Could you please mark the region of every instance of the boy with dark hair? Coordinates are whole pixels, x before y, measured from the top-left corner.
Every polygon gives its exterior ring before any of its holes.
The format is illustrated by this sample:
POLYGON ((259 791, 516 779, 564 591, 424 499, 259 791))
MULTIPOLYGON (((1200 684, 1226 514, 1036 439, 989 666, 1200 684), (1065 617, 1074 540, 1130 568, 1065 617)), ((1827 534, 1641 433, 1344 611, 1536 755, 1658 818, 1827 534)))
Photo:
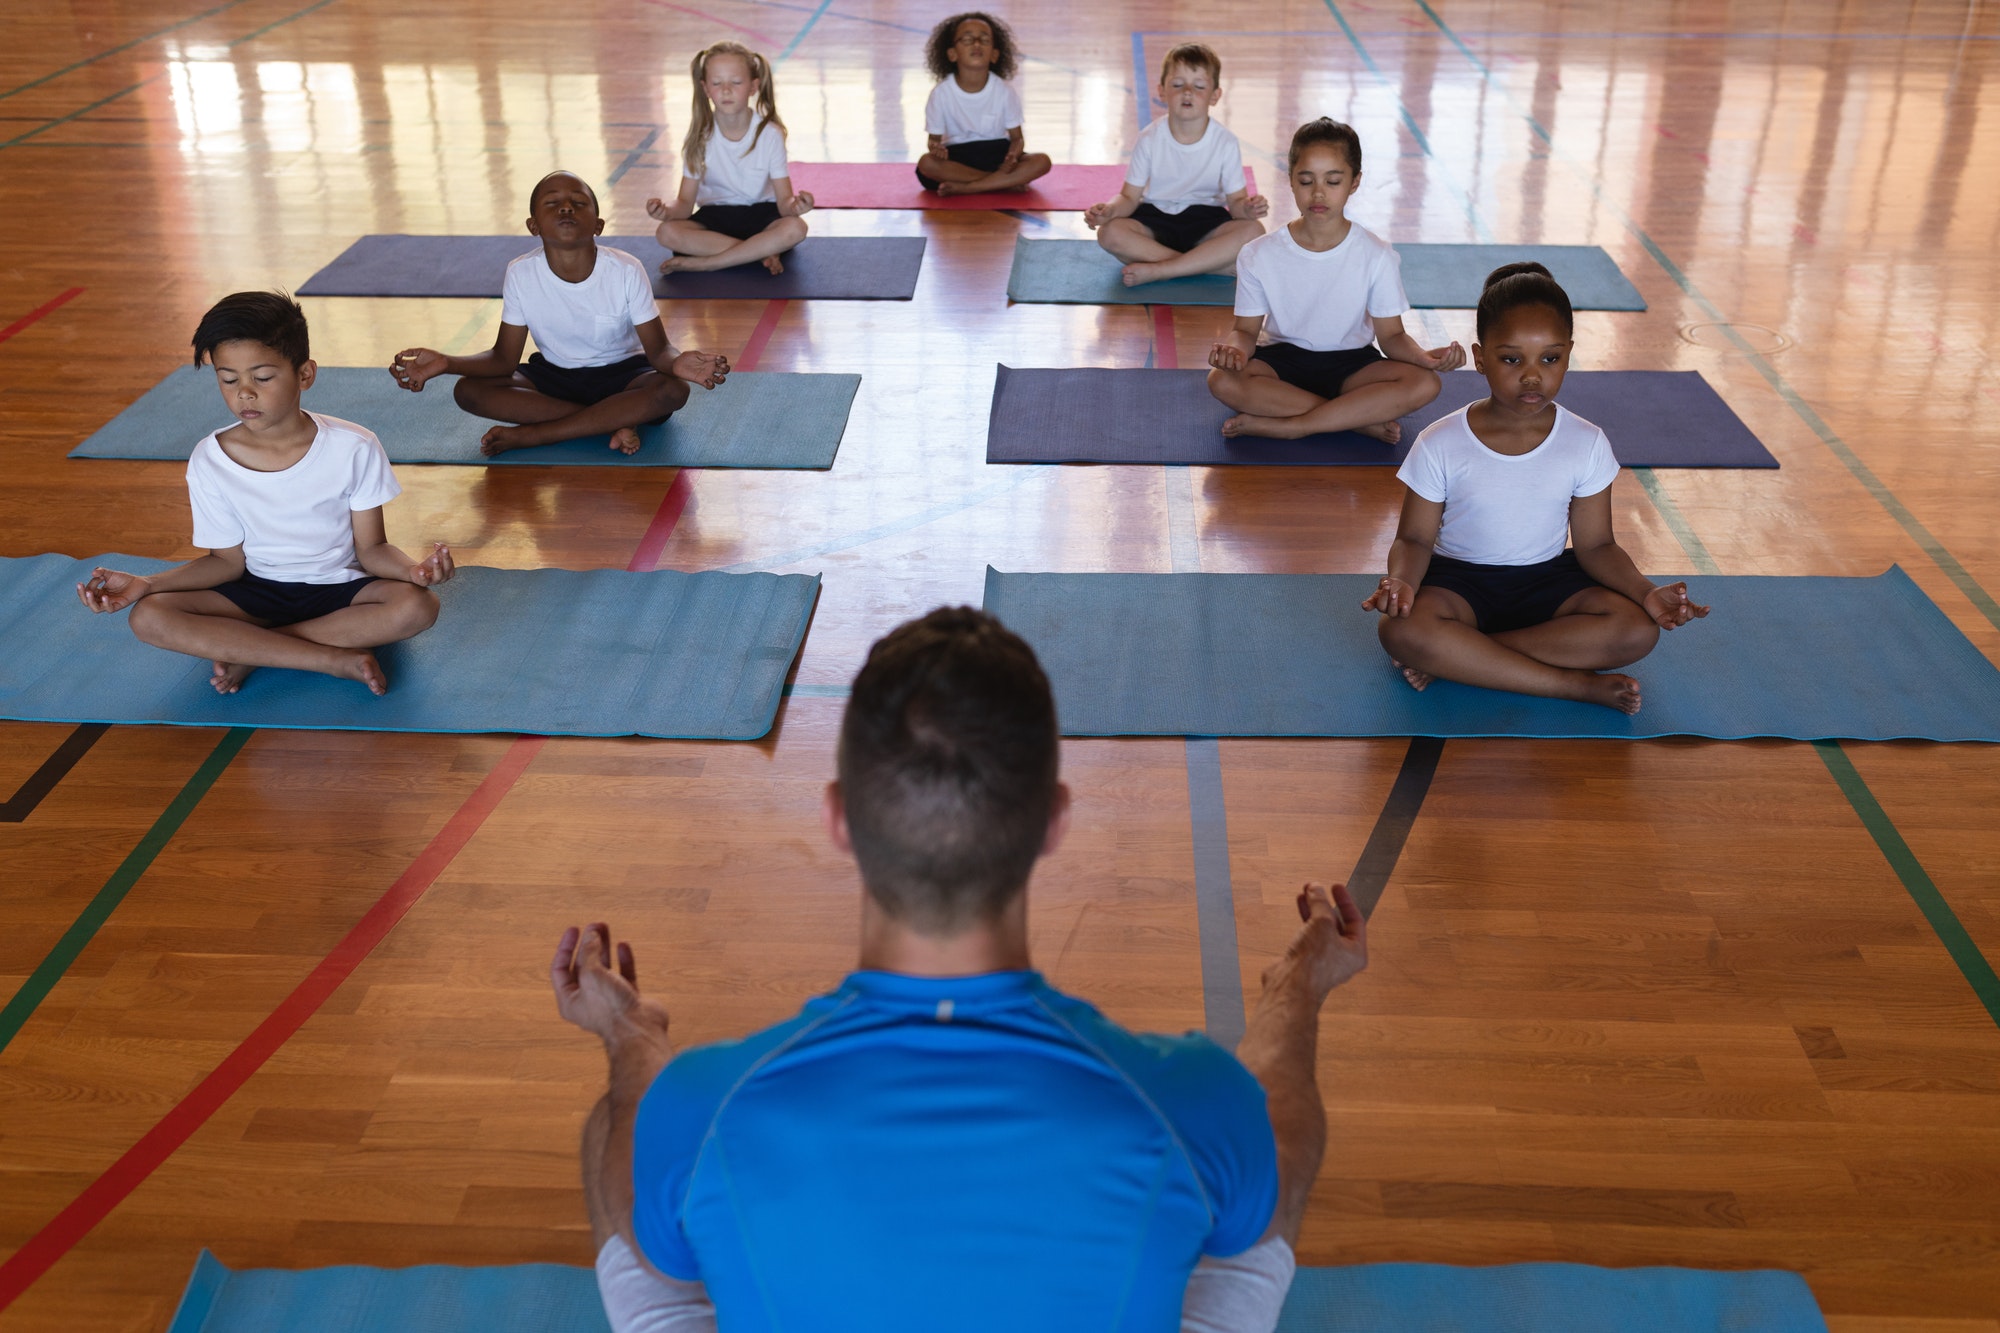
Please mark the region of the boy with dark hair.
POLYGON ((596 244, 604 226, 593 189, 575 174, 556 170, 535 184, 526 226, 544 245, 510 262, 504 282, 501 322, 494 347, 476 356, 452 357, 428 348, 405 349, 395 356, 389 371, 399 384, 416 393, 438 374, 459 374, 453 397, 461 408, 474 415, 515 424, 488 429, 479 446, 485 455, 607 434, 610 448, 630 455, 642 446, 637 427, 664 421, 688 402, 690 382, 711 389, 724 381, 729 369, 726 357, 697 351, 679 352, 668 342, 644 264, 628 253, 596 244), (522 354, 531 332, 539 349, 523 365, 522 354))
POLYGON ((131 608, 130 627, 144 642, 213 661, 212 686, 229 695, 259 666, 287 667, 355 679, 380 696, 389 682, 370 649, 411 637, 434 624, 440 606, 428 588, 453 576, 450 549, 440 541, 420 563, 387 541, 381 507, 401 492, 378 437, 361 426, 301 409, 300 398, 316 377, 304 312, 290 296, 253 291, 225 297, 203 317, 193 337, 194 365, 213 364, 223 400, 239 422, 198 442, 186 469, 196 545, 210 548, 207 556, 149 577, 100 568, 76 591, 94 613, 131 608))
POLYGON ((1294 1243, 1326 1133, 1314 1072, 1318 1010, 1328 992, 1366 965, 1365 923, 1345 888, 1308 885, 1298 898, 1305 929, 1266 979, 1238 1061, 1205 1037, 1134 1036, 1029 970, 1026 885, 1034 861, 1057 847, 1069 821, 1053 699, 1031 649, 987 614, 963 608, 936 611, 878 642, 852 688, 823 817, 833 843, 856 857, 863 881, 860 970, 791 1021, 738 1041, 673 1054, 663 1007, 638 993, 633 953, 602 924, 565 931, 550 970, 561 1013, 606 1043, 611 1085, 584 1129, 584 1183, 598 1249, 598 1278, 613 1331, 754 1328, 988 1331, 1272 1329, 1290 1281, 1294 1243))
POLYGON ((1123 189, 1116 198, 1085 210, 1084 223, 1097 231, 1100 246, 1126 263, 1121 276, 1126 286, 1199 274, 1233 272, 1238 251, 1264 234, 1261 219, 1269 214, 1269 202, 1249 192, 1238 139, 1209 113, 1221 98, 1219 57, 1206 44, 1190 43, 1171 48, 1163 62, 1157 94, 1166 111, 1142 130, 1132 152, 1123 189))

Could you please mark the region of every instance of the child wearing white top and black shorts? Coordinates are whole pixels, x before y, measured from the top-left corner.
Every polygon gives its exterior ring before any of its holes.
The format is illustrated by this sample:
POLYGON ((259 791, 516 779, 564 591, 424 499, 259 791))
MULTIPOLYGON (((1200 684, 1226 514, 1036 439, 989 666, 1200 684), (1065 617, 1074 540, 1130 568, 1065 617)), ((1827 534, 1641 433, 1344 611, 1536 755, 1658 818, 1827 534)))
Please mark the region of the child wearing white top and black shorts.
POLYGON ((655 238, 673 254, 659 266, 662 272, 716 270, 760 261, 773 275, 785 271, 781 257, 808 234, 802 215, 814 206, 811 193, 791 189, 783 123, 776 112, 772 65, 765 57, 736 42, 723 41, 704 49, 692 59, 693 112, 682 150, 682 180, 672 205, 655 196, 646 202, 647 213, 660 222, 655 238))
POLYGON ((1588 702, 1635 714, 1642 704, 1639 682, 1612 669, 1634 663, 1652 650, 1659 633, 1708 614, 1709 608, 1691 602, 1684 582, 1656 587, 1641 574, 1612 531, 1611 488, 1620 467, 1602 430, 1555 403, 1573 349, 1573 316, 1568 296, 1540 264, 1516 262, 1490 274, 1477 310, 1474 362, 1489 384, 1490 396, 1436 422, 1421 433, 1397 475, 1408 489, 1386 576, 1363 606, 1381 613, 1380 637, 1394 664, 1419 691, 1437 677, 1494 689, 1588 702))
POLYGON ((1223 423, 1223 434, 1291 438, 1350 430, 1393 444, 1401 440, 1400 417, 1430 402, 1442 387, 1437 373, 1463 365, 1464 351, 1457 343, 1428 351, 1404 330, 1401 316, 1410 309, 1400 281, 1399 259, 1392 246, 1346 218, 1343 209, 1362 179, 1359 136, 1347 125, 1324 118, 1303 125, 1291 139, 1287 175, 1301 218, 1243 246, 1236 259, 1237 285, 1234 326, 1211 351, 1210 393, 1237 413, 1223 423))
POLYGON ((926 45, 926 63, 937 83, 925 105, 927 150, 916 165, 916 175, 925 189, 945 196, 1021 189, 1051 170, 1053 161, 1045 154, 1027 154, 1024 149, 1022 105, 1018 94, 1007 81, 1015 72, 1017 57, 1011 30, 997 18, 982 12, 968 12, 945 19, 934 28, 926 45))
POLYGON ((453 577, 450 549, 440 541, 422 561, 414 561, 386 539, 381 507, 401 492, 379 439, 363 426, 303 410, 299 399, 315 378, 304 313, 294 300, 278 293, 254 292, 228 296, 204 315, 193 338, 195 365, 213 364, 223 400, 238 422, 199 441, 186 469, 195 543, 210 553, 174 569, 147 576, 100 568, 76 591, 94 613, 130 609, 129 625, 140 639, 161 648, 211 660, 211 685, 219 694, 236 694, 257 667, 285 667, 353 679, 380 696, 389 684, 372 648, 411 637, 434 624, 440 606, 430 587, 453 577))
POLYGON ((1167 111, 1141 131, 1131 156, 1120 196, 1085 210, 1084 223, 1096 231, 1100 247, 1125 262, 1121 277, 1126 286, 1198 274, 1231 272, 1242 246, 1264 234, 1260 219, 1269 213, 1269 201, 1248 191, 1238 138, 1208 113, 1221 98, 1219 57, 1206 45, 1191 43, 1171 48, 1163 62, 1158 94, 1167 111))
POLYGON ((595 243, 604 226, 594 191, 573 173, 557 171, 535 184, 527 230, 542 240, 542 248, 510 262, 504 282, 500 328, 493 348, 476 356, 454 357, 423 347, 398 352, 389 370, 398 383, 416 393, 440 373, 462 376, 453 387, 454 400, 467 412, 514 425, 493 427, 481 438, 480 451, 490 457, 506 451, 607 434, 611 449, 630 455, 642 446, 637 426, 663 421, 688 402, 690 383, 713 389, 729 374, 726 356, 676 349, 668 342, 644 264, 630 254, 595 243), (531 332, 539 350, 523 365, 522 354, 531 332))

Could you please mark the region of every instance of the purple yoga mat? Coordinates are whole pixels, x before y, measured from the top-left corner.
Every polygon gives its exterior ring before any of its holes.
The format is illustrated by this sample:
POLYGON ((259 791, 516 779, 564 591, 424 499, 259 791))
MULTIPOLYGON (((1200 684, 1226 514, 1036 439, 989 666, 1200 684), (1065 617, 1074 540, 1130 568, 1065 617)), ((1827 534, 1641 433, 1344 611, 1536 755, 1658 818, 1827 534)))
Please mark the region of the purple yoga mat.
MULTIPOLYGON (((674 299, 806 299, 909 300, 913 295, 926 244, 922 237, 810 237, 785 256, 786 272, 773 276, 756 264, 714 272, 658 275, 657 266, 667 253, 651 236, 604 236, 599 243, 634 254, 654 275, 655 296, 674 299)), ((379 234, 363 236, 297 290, 301 296, 371 296, 498 297, 508 262, 540 244, 533 236, 427 236, 379 234)))
MULTIPOLYGON (((1347 432, 1298 440, 1226 439, 1219 428, 1231 412, 1207 393, 1205 371, 1150 369, 1017 369, 1001 365, 995 384, 986 457, 989 463, 1131 463, 1208 465, 1391 466, 1399 464, 1422 428, 1486 394, 1486 381, 1471 370, 1448 373, 1439 397, 1403 419, 1403 442, 1393 446, 1347 432)), ((1559 395, 1564 407, 1604 428, 1621 464, 1628 467, 1776 469, 1778 462, 1696 371, 1571 371, 1559 395)))

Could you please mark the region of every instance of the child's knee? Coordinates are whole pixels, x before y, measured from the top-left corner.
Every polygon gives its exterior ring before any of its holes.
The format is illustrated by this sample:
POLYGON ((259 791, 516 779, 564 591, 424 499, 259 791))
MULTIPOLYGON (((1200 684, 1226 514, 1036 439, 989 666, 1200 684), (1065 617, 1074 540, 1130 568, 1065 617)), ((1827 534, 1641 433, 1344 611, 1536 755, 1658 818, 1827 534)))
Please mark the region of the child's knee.
POLYGON ((463 376, 456 381, 452 390, 455 403, 462 409, 476 413, 477 409, 474 405, 474 398, 476 394, 475 379, 470 376, 463 376))
POLYGON ((1618 660, 1610 665, 1621 666, 1636 662, 1648 655, 1656 646, 1661 632, 1657 624, 1640 609, 1636 615, 1621 615, 1619 628, 1613 647, 1618 660))
POLYGON ((1422 367, 1410 366, 1405 377, 1410 394, 1411 410, 1431 403, 1442 390, 1442 377, 1435 371, 1422 367))
POLYGON ((1243 372, 1211 368, 1208 372, 1206 380, 1208 389, 1212 396, 1230 406, 1234 406, 1233 398, 1237 396, 1237 391, 1243 372))
POLYGON ((662 376, 653 389, 652 404, 658 415, 657 419, 662 419, 686 405, 691 395, 691 388, 688 382, 674 376, 662 376))
POLYGON ((132 631, 141 641, 157 645, 161 628, 170 613, 166 606, 153 597, 145 597, 134 603, 128 611, 128 623, 132 631))
POLYGON ((420 633, 434 625, 440 613, 441 603, 436 593, 429 589, 412 584, 403 584, 396 600, 396 608, 404 637, 420 633))
POLYGON ((1381 614, 1378 618, 1378 638, 1384 649, 1400 658, 1414 640, 1415 634, 1412 618, 1381 614))
POLYGON ((808 233, 808 226, 802 218, 795 216, 780 218, 770 229, 789 247, 795 246, 805 239, 808 233))

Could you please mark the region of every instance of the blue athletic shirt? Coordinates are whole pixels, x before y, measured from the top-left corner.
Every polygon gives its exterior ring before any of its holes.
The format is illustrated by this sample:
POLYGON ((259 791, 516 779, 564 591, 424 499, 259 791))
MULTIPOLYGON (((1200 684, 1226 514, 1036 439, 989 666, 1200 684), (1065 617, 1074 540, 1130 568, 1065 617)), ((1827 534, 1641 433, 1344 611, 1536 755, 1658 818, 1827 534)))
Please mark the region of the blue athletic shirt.
POLYGON ((789 1021, 744 1039, 688 1050, 672 1061, 643 1097, 635 1128, 633 1232, 645 1257, 665 1275, 704 1282, 724 1330, 950 1330, 954 1333, 1177 1330, 1187 1278, 1201 1255, 1231 1256, 1257 1243, 1272 1217, 1278 1192, 1275 1145, 1262 1090, 1242 1064, 1205 1037, 1132 1035, 1026 970, 940 980, 860 971, 789 1021))

